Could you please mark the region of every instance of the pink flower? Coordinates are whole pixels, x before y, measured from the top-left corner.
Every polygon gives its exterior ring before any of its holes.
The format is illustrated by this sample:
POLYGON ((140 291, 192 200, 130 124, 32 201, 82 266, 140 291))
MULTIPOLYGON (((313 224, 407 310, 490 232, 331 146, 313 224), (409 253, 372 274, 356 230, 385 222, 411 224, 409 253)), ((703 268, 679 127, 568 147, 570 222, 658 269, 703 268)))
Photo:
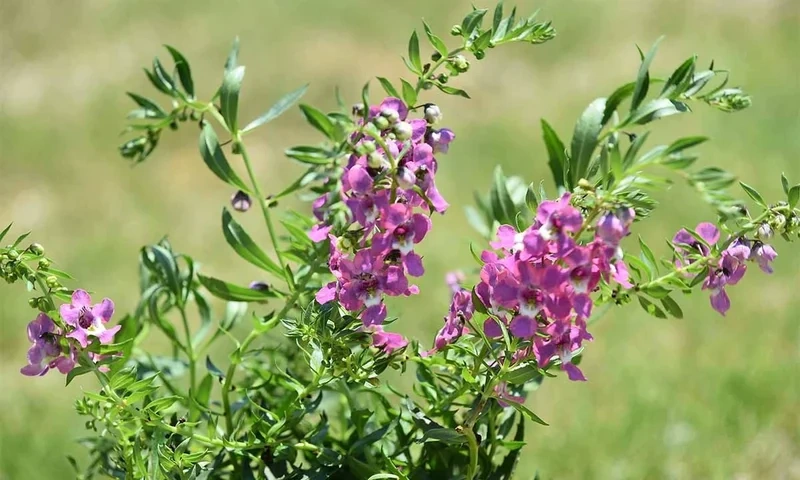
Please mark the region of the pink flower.
POLYGON ((60 344, 61 333, 51 318, 41 312, 37 318, 29 323, 27 329, 28 339, 32 344, 27 353, 28 364, 21 368, 20 372, 27 376, 41 376, 46 374, 50 369, 55 368, 64 375, 73 369, 76 363, 76 353, 73 348, 69 356, 63 356, 60 344))
POLYGON ((381 325, 374 325, 368 328, 372 333, 372 344, 386 353, 390 354, 397 350, 405 347, 408 345, 408 341, 401 334, 390 332, 386 332, 381 325))
POLYGON ((89 336, 97 337, 102 344, 109 344, 113 342, 113 336, 121 329, 120 325, 108 329, 104 326, 110 319, 114 312, 114 303, 106 297, 100 304, 91 305, 91 298, 85 290, 78 289, 73 293, 71 304, 65 304, 60 306, 60 315, 67 325, 75 329, 65 336, 76 339, 83 349, 89 345, 89 336))

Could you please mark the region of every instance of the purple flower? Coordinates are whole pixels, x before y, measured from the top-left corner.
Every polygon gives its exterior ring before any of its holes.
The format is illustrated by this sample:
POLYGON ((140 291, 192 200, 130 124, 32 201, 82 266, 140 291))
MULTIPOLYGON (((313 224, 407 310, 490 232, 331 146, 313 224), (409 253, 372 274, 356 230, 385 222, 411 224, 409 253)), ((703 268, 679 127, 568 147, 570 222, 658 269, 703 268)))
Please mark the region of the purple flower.
POLYGON ((566 232, 577 232, 581 227, 583 223, 583 218, 579 211, 570 205, 571 194, 565 192, 558 201, 545 201, 540 204, 537 210, 537 220, 540 224, 539 233, 545 241, 555 240, 556 252, 559 256, 563 256, 569 253, 575 245, 574 241, 566 232))
POLYGON ((20 369, 21 374, 28 376, 40 376, 45 374, 52 368, 56 368, 62 373, 67 374, 75 365, 74 353, 68 357, 62 355, 62 351, 59 343, 60 333, 52 319, 44 313, 40 313, 37 318, 29 323, 27 329, 28 339, 32 344, 27 353, 28 364, 20 369))
POLYGON ((431 131, 426 142, 431 146, 434 153, 448 153, 449 149, 449 144, 455 139, 455 135, 450 129, 444 128, 443 129, 431 131))
POLYGON ((372 344, 386 353, 390 354, 396 350, 401 349, 408 345, 408 341, 401 334, 390 332, 386 332, 381 325, 373 325, 368 328, 368 331, 372 332, 372 344))
POLYGON ((586 381, 585 377, 579 368, 572 363, 574 352, 580 347, 583 340, 592 340, 591 336, 585 329, 585 323, 572 325, 562 322, 553 322, 545 331, 551 336, 546 341, 538 337, 534 343, 534 354, 540 367, 545 368, 550 362, 553 357, 558 357, 561 362, 561 367, 567 374, 569 379, 575 381, 586 381))
POLYGON ((250 209, 252 205, 252 201, 249 195, 245 192, 241 190, 237 190, 231 198, 231 204, 234 210, 241 212, 245 212, 250 209))
POLYGON ((769 274, 773 273, 773 269, 770 263, 777 257, 777 253, 772 246, 759 242, 757 242, 751 253, 750 258, 756 261, 762 271, 769 274))
POLYGON ((102 344, 109 344, 113 342, 113 336, 121 329, 120 324, 107 330, 105 325, 110 319, 114 312, 114 303, 106 297, 100 304, 91 305, 91 298, 85 290, 78 289, 73 293, 71 304, 65 304, 60 306, 60 315, 67 324, 75 329, 66 336, 76 339, 83 349, 89 345, 89 336, 97 337, 102 344))
MULTIPOLYGON (((678 247, 676 251, 677 257, 675 266, 680 267, 694 263, 695 259, 689 258, 689 256, 699 254, 704 257, 709 255, 710 251, 709 247, 705 244, 701 242, 685 229, 680 229, 673 238, 672 242, 678 247)), ((697 225, 695 232, 709 245, 715 245, 719 239, 720 233, 716 226, 708 222, 704 222, 697 225)))
POLYGON ((730 307, 730 300, 724 288, 729 285, 734 285, 744 276, 746 269, 746 264, 727 250, 724 251, 717 267, 710 267, 708 275, 705 280, 702 289, 711 290, 710 301, 712 308, 724 316, 730 307))
POLYGON ((373 255, 387 254, 393 250, 398 252, 406 271, 410 275, 418 277, 424 274, 421 257, 414 252, 414 246, 423 240, 426 234, 431 228, 431 221, 427 216, 417 213, 413 213, 413 209, 406 205, 397 203, 391 205, 384 211, 381 226, 385 233, 373 236, 371 250, 373 255))
POLYGON ((629 207, 625 209, 620 209, 616 214, 610 212, 605 214, 598 223, 596 229, 597 236, 608 245, 614 247, 618 246, 621 240, 629 234, 629 227, 635 217, 635 211, 629 207))
POLYGON ((436 335, 434 343, 434 350, 442 350, 445 346, 453 343, 464 334, 467 329, 465 324, 473 317, 474 311, 471 292, 462 289, 454 293, 451 303, 448 315, 444 317, 445 324, 436 335))

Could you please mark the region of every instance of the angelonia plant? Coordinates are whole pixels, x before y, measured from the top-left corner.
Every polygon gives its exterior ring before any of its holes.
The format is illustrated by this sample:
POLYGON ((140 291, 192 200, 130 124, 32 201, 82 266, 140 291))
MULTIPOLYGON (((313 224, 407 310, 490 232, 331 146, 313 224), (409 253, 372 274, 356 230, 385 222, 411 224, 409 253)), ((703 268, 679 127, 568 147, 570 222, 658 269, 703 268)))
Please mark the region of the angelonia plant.
POLYGON ((721 316, 729 310, 736 283, 754 266, 771 274, 777 237, 789 242, 800 236, 800 187, 781 177, 785 198, 766 199, 745 183, 738 184, 753 203, 744 203, 727 190, 737 179, 723 169, 698 165, 692 149, 708 139, 696 136, 646 148, 648 129, 655 121, 706 105, 727 113, 748 108, 751 99, 740 89, 727 87, 728 73, 711 66, 704 70, 693 55, 663 78, 649 74, 656 47, 641 54, 641 66, 632 81, 591 102, 578 119, 568 145, 545 120, 540 123, 554 185, 507 177, 497 168, 488 195, 476 194, 477 205, 467 209, 468 220, 487 241, 472 250, 476 265, 446 275, 451 294, 439 307, 444 320, 430 319, 436 337, 407 339, 398 332, 405 319, 394 317, 385 299, 418 295, 414 280, 426 274, 420 247, 449 205, 436 183, 438 167, 457 138, 435 100, 436 94, 470 97, 454 85, 490 50, 509 43, 542 44, 556 35, 550 23, 504 11, 502 3, 492 12, 475 8, 450 31, 451 43, 424 24, 424 42, 413 32, 404 60, 410 76, 397 82, 377 76, 381 95, 367 83, 352 109, 337 95, 339 110, 329 113, 301 103, 298 109, 318 135, 309 144, 288 148, 285 155, 308 169, 280 192, 265 192, 258 181, 246 136, 293 108, 307 89, 306 85, 284 96, 261 116, 247 123, 238 113, 245 71, 236 41, 225 63, 221 85, 209 100, 198 99, 189 62, 176 48, 166 47, 174 65, 170 68, 156 58, 145 74, 166 103, 129 92, 137 107, 128 115, 131 138, 119 148, 122 156, 138 164, 151 156, 167 131, 199 126, 199 156, 214 175, 231 188, 230 206, 221 208, 222 235, 238 256, 264 273, 245 286, 207 276, 197 262, 164 239, 140 250, 138 307, 126 314, 115 313, 114 302, 58 269, 40 244, 25 245, 26 234, 0 250, 0 274, 9 283, 24 282, 34 311, 26 332, 31 345, 20 371, 24 375, 65 374, 67 385, 78 375, 93 374, 101 384, 98 392, 86 391, 76 403, 77 412, 86 418, 88 459, 71 462, 79 478, 160 479, 493 479, 534 478, 534 471, 514 471, 532 423, 547 425, 524 402, 548 378, 587 380, 580 367, 592 322, 610 308, 635 302, 654 317, 683 317, 678 297, 699 290, 721 316), (626 239, 658 206, 651 193, 670 187, 673 178, 687 182, 718 214, 695 226, 675 226, 668 258, 657 259, 645 242, 626 239), (266 234, 247 232, 236 217, 262 215, 266 234), (308 202, 308 208, 282 213, 278 202, 293 194, 308 202), (401 389, 390 383, 399 374, 413 376, 413 388, 401 389), (221 317, 213 305, 226 301, 221 317))

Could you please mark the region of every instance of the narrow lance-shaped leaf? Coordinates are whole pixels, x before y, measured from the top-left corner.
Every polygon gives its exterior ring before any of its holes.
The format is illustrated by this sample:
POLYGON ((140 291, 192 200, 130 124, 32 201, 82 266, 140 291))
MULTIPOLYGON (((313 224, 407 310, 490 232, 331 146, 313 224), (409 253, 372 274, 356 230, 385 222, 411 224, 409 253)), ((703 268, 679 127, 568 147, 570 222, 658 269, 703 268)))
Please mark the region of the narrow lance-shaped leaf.
POLYGON ((569 188, 569 184, 567 180, 569 161, 567 158, 564 145, 553 128, 549 124, 548 122, 543 119, 541 121, 544 142, 548 153, 548 165, 550 169, 557 187, 564 187, 569 188))
POLYGON ((327 137, 332 140, 335 140, 335 127, 333 123, 327 115, 313 107, 305 104, 301 104, 300 108, 309 124, 321 132, 327 137))
POLYGON ((237 131, 238 123, 238 109, 239 97, 245 71, 245 66, 239 66, 227 72, 224 77, 220 92, 220 107, 221 113, 230 131, 233 133, 237 131))
POLYGON ((664 39, 662 35, 653 45, 647 55, 643 57, 637 77, 636 84, 632 96, 631 107, 631 111, 636 110, 643 100, 646 97, 649 85, 649 67, 656 53, 659 43, 664 39))
POLYGON ((434 49, 443 57, 446 57, 449 53, 446 45, 443 40, 432 32, 429 25, 423 21, 424 28, 426 35, 434 49))
POLYGON ((213 128, 210 124, 206 123, 203 127, 199 140, 199 147, 201 155, 205 163, 212 172, 219 178, 225 182, 246 192, 250 190, 232 168, 225 157, 221 149, 218 138, 213 128))
POLYGON ((238 58, 240 43, 238 35, 234 40, 225 63, 224 68, 225 74, 238 67, 238 58))
POLYGON ((586 175, 589 169, 589 165, 598 142, 598 137, 602 128, 602 120, 604 113, 606 98, 598 98, 591 103, 583 113, 577 123, 574 131, 571 146, 571 153, 570 168, 572 185, 576 185, 580 179, 586 175))
POLYGON ((190 66, 183 54, 176 49, 168 45, 165 45, 174 60, 176 69, 181 83, 189 97, 194 97, 194 86, 190 66))
POLYGON ((211 277, 198 274, 198 279, 203 286, 213 295, 224 300, 233 301, 251 302, 258 301, 265 301, 275 296, 268 291, 253 290, 246 287, 236 285, 211 277))
POLYGON ((415 29, 412 34, 409 40, 408 50, 409 60, 413 66, 417 69, 418 73, 422 71, 422 66, 420 54, 419 40, 415 29))
POLYGON ((245 126, 242 131, 247 132, 252 130, 275 119, 281 115, 286 111, 300 99, 308 89, 308 84, 307 84, 283 96, 266 112, 245 126))
POLYGON ((283 272, 280 266, 267 255, 252 239, 245 231, 239 223, 234 220, 227 208, 224 208, 222 214, 222 227, 224 236, 227 242, 234 250, 238 255, 250 263, 283 279, 283 272))
POLYGON ((762 196, 752 187, 742 182, 739 182, 741 187, 750 198, 758 204, 764 207, 768 206, 767 205, 762 196))
POLYGON ((376 77, 388 95, 396 98, 400 98, 401 96, 394 86, 393 86, 389 80, 383 77, 376 77))

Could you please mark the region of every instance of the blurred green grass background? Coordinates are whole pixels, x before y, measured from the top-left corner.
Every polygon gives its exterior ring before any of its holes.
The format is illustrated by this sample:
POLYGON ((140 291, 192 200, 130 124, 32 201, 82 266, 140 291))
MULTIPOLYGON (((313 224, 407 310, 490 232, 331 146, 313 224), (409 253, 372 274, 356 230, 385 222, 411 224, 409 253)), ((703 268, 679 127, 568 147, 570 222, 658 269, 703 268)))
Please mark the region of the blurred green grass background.
MULTIPOLYGON (((285 1, 65 2, 30 0, 3 2, 0 13, 0 224, 15 220, 18 232, 28 230, 84 287, 114 298, 121 313, 135 305, 137 248, 168 234, 176 249, 198 257, 211 272, 244 284, 257 272, 238 262, 218 232, 219 211, 232 193, 205 169, 196 151, 196 131, 190 126, 165 137, 156 155, 135 169, 115 153, 125 114, 132 106, 123 91, 152 92, 141 70, 156 54, 167 59, 162 43, 178 46, 190 60, 202 95, 215 90, 231 38, 241 36, 241 62, 247 65, 242 111, 245 119, 258 115, 280 95, 309 80, 312 86, 304 101, 332 109, 334 85, 339 85, 347 99, 356 102, 362 83, 373 74, 395 78, 405 73, 400 59, 412 27, 421 31, 420 16, 443 35, 469 10, 470 1, 285 1)), ((439 326, 446 303, 445 270, 471 265, 468 242, 477 239, 462 214, 473 190, 485 190, 495 163, 533 182, 548 176, 538 119, 545 116, 567 139, 577 116, 594 97, 608 95, 619 83, 634 78, 638 60, 634 44, 648 47, 661 33, 668 36, 654 65, 655 75, 665 75, 692 53, 732 71, 732 85, 742 85, 753 95, 754 107, 734 116, 699 107, 694 114, 656 123, 657 140, 703 133, 713 140, 700 148, 702 165, 719 165, 741 176, 772 202, 782 198, 778 175, 783 171, 795 182, 800 181, 800 6, 796 0, 519 1, 523 13, 542 7, 541 18, 552 19, 560 35, 544 46, 517 45, 493 50, 454 84, 472 93, 473 101, 430 96, 442 106, 446 122, 459 136, 449 155, 441 157, 440 188, 454 207, 446 216, 434 218, 435 229, 423 247, 428 271, 418 299, 395 303, 400 331, 428 341, 439 326)), ((734 307, 725 319, 711 311, 705 293, 686 298, 684 320, 657 320, 635 307, 614 311, 595 326, 584 364, 589 383, 547 382, 528 402, 552 426, 532 428, 518 478, 569 478, 774 479, 800 478, 800 255, 779 240, 775 275, 768 277, 756 270, 730 292, 734 307)), ((73 411, 72 402, 91 381, 65 388, 59 374, 30 380, 18 374, 27 344, 23 327, 32 318, 20 286, 0 288, 0 480, 72 478, 64 455, 82 455, 74 439, 83 435, 83 422, 73 411)), ((266 190, 275 191, 301 170, 281 155, 285 146, 318 141, 295 111, 251 135, 249 144, 266 190)), ((641 233, 657 250, 677 228, 713 218, 713 212, 678 184, 660 197, 662 207, 641 233)), ((260 228, 254 215, 245 221, 254 232, 260 228)))

